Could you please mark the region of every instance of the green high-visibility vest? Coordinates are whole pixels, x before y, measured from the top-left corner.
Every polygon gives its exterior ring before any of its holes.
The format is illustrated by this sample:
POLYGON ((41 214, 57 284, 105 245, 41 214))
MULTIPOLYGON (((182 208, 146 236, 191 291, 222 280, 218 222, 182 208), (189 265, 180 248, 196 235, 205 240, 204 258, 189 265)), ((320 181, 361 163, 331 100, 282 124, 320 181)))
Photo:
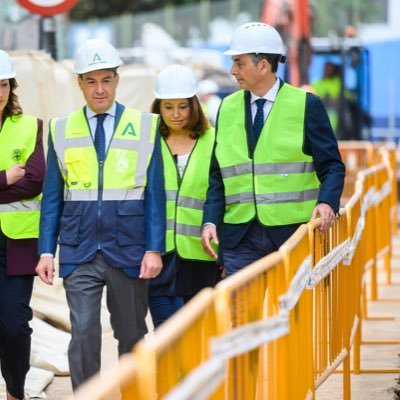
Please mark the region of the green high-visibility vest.
POLYGON ((166 244, 166 252, 176 250, 179 256, 184 259, 211 261, 215 260, 206 254, 201 246, 201 227, 203 211, 203 206, 205 201, 208 186, 209 170, 214 142, 215 138, 214 129, 211 128, 198 138, 194 147, 189 157, 182 179, 180 179, 176 165, 170 150, 164 139, 162 142, 162 153, 163 157, 166 195, 167 202, 166 207, 167 221, 166 244))
POLYGON ((320 185, 315 170, 312 157, 303 153, 304 120, 306 96, 306 91, 284 84, 279 91, 273 106, 265 123, 254 152, 253 159, 249 157, 245 124, 245 116, 244 91, 238 91, 224 99, 219 113, 216 152, 216 156, 219 163, 224 184, 225 196, 225 211, 224 222, 232 224, 246 223, 257 215, 259 221, 266 226, 276 226, 300 223, 308 221, 316 204, 320 185))
MULTIPOLYGON (((32 116, 24 115, 14 117, 8 117, 5 121, 0 136, 0 147, 1 151, 0 164, 0 170, 6 170, 16 164, 25 164, 34 151, 37 139, 38 125, 37 118, 32 116)), ((20 239, 37 238, 39 234, 39 226, 41 195, 33 198, 0 205, 0 219, 1 229, 6 236, 13 239, 20 239)))
POLYGON ((98 160, 92 137, 83 110, 78 110, 64 117, 53 119, 51 123, 51 133, 59 166, 65 182, 64 191, 64 201, 94 201, 98 200, 100 184, 102 200, 143 200, 146 183, 147 170, 153 150, 155 135, 158 123, 158 116, 150 113, 143 113, 137 110, 125 108, 109 145, 103 168, 100 173, 98 160))

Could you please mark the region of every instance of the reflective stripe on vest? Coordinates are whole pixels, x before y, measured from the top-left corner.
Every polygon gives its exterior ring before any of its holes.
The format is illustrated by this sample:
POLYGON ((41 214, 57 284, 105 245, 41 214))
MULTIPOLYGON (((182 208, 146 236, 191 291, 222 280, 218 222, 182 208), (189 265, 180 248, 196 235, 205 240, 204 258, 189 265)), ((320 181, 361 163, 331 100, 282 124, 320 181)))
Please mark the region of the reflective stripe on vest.
MULTIPOLYGON (((158 118, 155 114, 143 113, 137 110, 125 108, 108 148, 104 164, 103 177, 102 200, 140 200, 144 198, 147 170, 153 150, 155 134, 157 128, 158 118)), ((53 120, 51 124, 54 146, 58 158, 59 166, 65 182, 64 195, 65 201, 98 201, 99 173, 97 157, 92 138, 83 110, 79 110, 67 116, 53 120)))
POLYGON ((171 251, 175 249, 181 258, 186 259, 209 261, 215 261, 205 253, 202 247, 200 238, 201 234, 201 226, 204 204, 208 187, 209 169, 214 142, 215 138, 214 129, 211 128, 198 138, 190 156, 179 186, 178 173, 174 159, 168 146, 164 140, 162 140, 162 151, 164 163, 164 169, 167 205, 166 209, 167 213, 167 228, 166 245, 167 251, 171 251))
MULTIPOLYGON (((3 125, 0 137, 0 147, 1 151, 0 166, 0 170, 6 170, 16 164, 25 164, 34 151, 36 144, 38 128, 38 123, 37 118, 32 116, 23 115, 16 117, 7 117, 3 125)), ((37 238, 39 234, 39 227, 41 195, 34 198, 0 205, 0 219, 1 229, 6 236, 15 239, 20 239, 37 238)))
POLYGON ((253 160, 249 159, 244 116, 245 115, 244 92, 240 91, 224 99, 219 115, 216 154, 220 167, 225 189, 225 203, 226 207, 224 221, 233 224, 245 223, 253 218, 257 214, 259 221, 266 226, 277 226, 305 222, 310 218, 319 193, 319 182, 316 175, 312 157, 302 153, 306 93, 285 83, 279 91, 256 146, 254 153, 253 160))

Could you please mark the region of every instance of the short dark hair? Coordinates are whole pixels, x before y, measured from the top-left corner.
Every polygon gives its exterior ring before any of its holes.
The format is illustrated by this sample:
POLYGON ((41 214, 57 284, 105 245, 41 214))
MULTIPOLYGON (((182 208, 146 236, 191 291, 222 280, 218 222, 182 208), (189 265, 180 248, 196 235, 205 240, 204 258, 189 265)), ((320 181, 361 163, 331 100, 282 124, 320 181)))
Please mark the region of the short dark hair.
MULTIPOLYGON (((196 95, 188 99, 190 110, 190 118, 188 124, 186 128, 192 130, 193 133, 189 136, 193 139, 196 139, 202 135, 210 126, 208 119, 205 115, 202 108, 197 96, 196 95)), ((160 128, 161 136, 165 138, 169 137, 169 130, 167 126, 161 116, 160 121, 160 128)), ((156 98, 151 105, 151 112, 157 114, 161 114, 160 110, 161 100, 156 98)))
POLYGON ((256 65, 262 60, 266 59, 271 66, 271 72, 276 73, 278 68, 278 64, 281 60, 282 56, 279 54, 275 54, 255 53, 250 53, 250 56, 253 62, 256 65))
POLYGON ((15 91, 18 86, 17 82, 15 78, 11 78, 9 79, 8 79, 10 87, 10 92, 9 96, 8 101, 3 111, 3 120, 5 120, 5 118, 10 117, 22 115, 23 111, 22 108, 19 103, 18 97, 15 92, 15 91))

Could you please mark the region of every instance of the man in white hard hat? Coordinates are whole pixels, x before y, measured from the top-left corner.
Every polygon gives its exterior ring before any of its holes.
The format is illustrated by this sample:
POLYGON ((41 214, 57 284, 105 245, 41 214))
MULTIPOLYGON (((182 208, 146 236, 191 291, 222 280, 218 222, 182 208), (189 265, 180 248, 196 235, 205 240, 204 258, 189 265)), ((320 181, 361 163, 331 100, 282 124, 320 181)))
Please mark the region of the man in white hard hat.
POLYGON ((324 232, 331 226, 339 209, 339 203, 344 181, 345 170, 326 111, 320 99, 314 95, 293 87, 279 79, 276 75, 279 62, 285 62, 285 49, 279 33, 271 26, 256 21, 241 26, 234 32, 230 48, 225 54, 230 55, 233 62, 231 73, 236 79, 241 89, 223 100, 218 115, 214 160, 211 167, 210 184, 204 209, 202 237, 203 246, 209 255, 217 256, 210 245, 211 241, 218 242, 217 229, 222 229, 222 253, 225 272, 229 275, 262 257, 276 250, 292 235, 299 225, 315 217, 321 217, 320 231, 324 232))
POLYGON ((86 103, 84 107, 65 116, 50 121, 48 165, 44 187, 39 247, 41 258, 35 271, 46 284, 53 283, 54 257, 58 238, 60 271, 70 310, 72 336, 68 353, 73 390, 100 369, 101 334, 100 313, 103 288, 107 289, 107 304, 120 355, 131 351, 132 347, 147 331, 145 320, 147 311, 148 279, 156 277, 162 269, 161 253, 165 246, 165 205, 160 145, 157 136, 158 116, 125 107, 114 100, 119 79, 117 69, 122 63, 116 49, 108 42, 98 39, 90 39, 78 49, 75 58, 75 72, 86 103))

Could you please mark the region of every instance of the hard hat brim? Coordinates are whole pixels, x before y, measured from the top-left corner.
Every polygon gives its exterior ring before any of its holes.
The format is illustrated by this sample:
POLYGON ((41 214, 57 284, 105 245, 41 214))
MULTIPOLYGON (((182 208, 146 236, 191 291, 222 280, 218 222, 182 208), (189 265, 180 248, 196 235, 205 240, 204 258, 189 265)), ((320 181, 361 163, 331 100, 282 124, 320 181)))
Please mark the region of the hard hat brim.
POLYGON ((113 64, 109 64, 107 63, 101 64, 99 63, 95 65, 84 68, 80 70, 75 69, 75 73, 79 75, 99 70, 105 70, 117 68, 124 64, 122 60, 116 66, 113 62, 113 64))
POLYGON ((196 94, 196 92, 180 93, 171 93, 167 95, 161 94, 154 92, 154 94, 155 98, 160 100, 171 99, 185 99, 194 97, 196 94))
POLYGON ((228 50, 222 53, 225 55, 235 55, 250 54, 248 53, 250 52, 246 51, 247 52, 243 51, 228 50))
POLYGON ((11 73, 3 75, 0 75, 0 80, 11 79, 16 77, 16 73, 14 72, 11 73))

